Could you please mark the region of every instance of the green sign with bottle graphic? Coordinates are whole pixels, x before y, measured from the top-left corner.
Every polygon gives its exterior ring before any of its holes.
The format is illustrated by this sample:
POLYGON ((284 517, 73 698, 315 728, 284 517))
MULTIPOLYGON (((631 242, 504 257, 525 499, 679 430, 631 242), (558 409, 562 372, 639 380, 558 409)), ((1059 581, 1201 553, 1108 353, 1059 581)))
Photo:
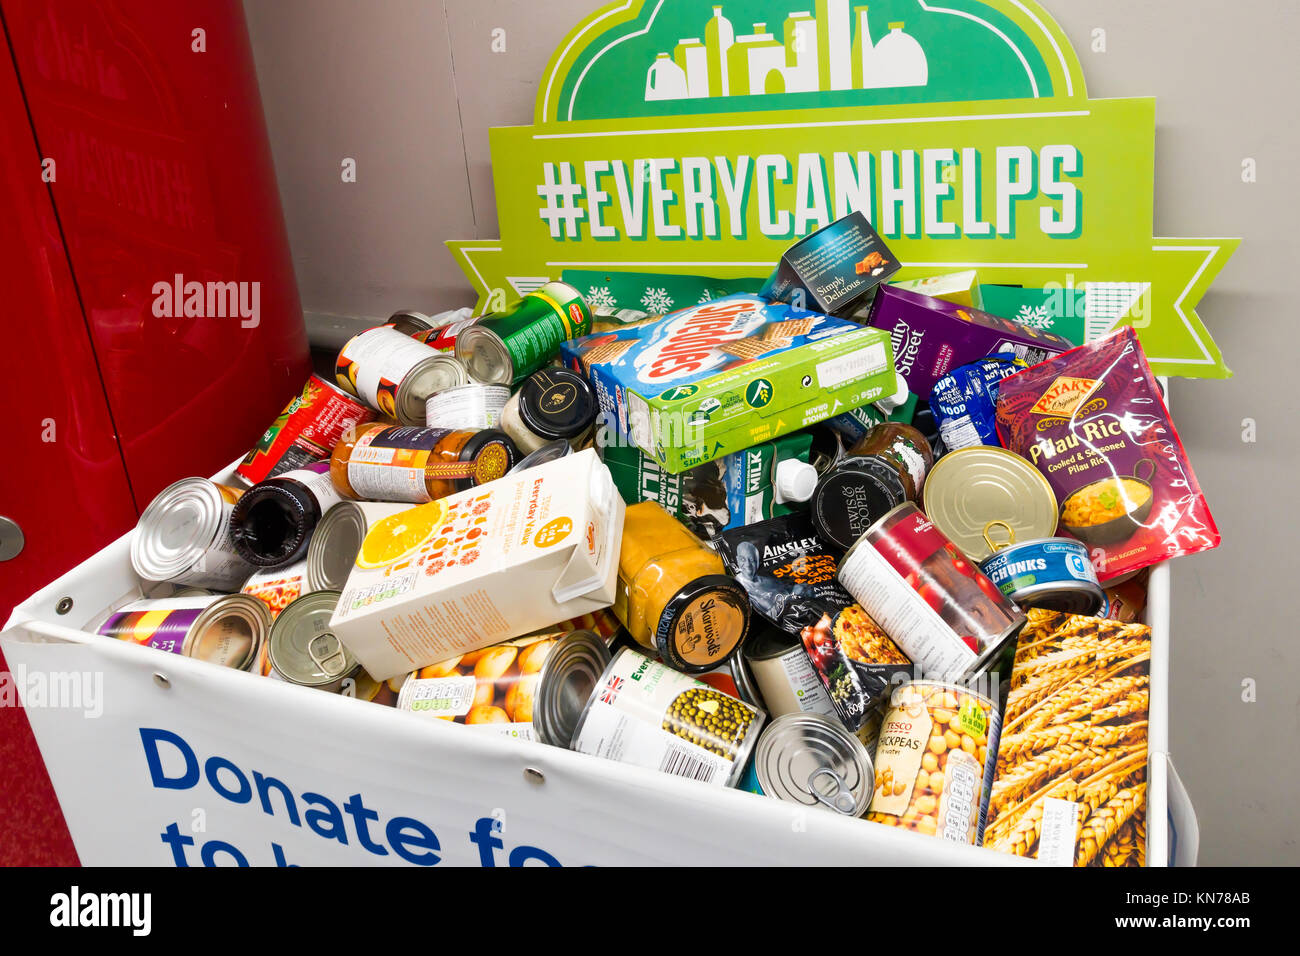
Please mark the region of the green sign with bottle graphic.
MULTIPOLYGON (((1152 238, 1155 102, 1148 98, 1089 100, 1076 54, 1058 26, 1038 5, 1020 0, 871 0, 628 0, 603 6, 572 30, 555 52, 539 85, 533 126, 492 129, 491 141, 501 239, 447 243, 487 308, 495 309, 567 271, 584 274, 580 289, 592 305, 613 304, 614 272, 764 279, 792 242, 854 210, 862 211, 905 266, 897 280, 976 268, 981 284, 1023 287, 1024 320, 1089 340, 1122 325, 1134 325, 1158 374, 1212 377, 1231 374, 1193 309, 1240 240, 1152 238)), ((658 312, 694 303, 674 301, 668 281, 647 285, 639 307, 658 312)))

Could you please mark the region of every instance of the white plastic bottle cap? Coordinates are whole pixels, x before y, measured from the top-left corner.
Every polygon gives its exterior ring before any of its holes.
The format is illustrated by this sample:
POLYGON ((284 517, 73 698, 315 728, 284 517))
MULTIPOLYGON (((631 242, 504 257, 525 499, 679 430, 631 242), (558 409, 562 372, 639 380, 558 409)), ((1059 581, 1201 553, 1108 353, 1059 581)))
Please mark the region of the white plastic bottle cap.
POLYGON ((778 462, 775 473, 775 499, 778 504, 805 502, 811 498, 818 482, 818 474, 816 468, 810 464, 797 459, 788 459, 778 462))
POLYGON ((901 373, 896 373, 896 391, 891 395, 880 399, 874 404, 883 413, 888 415, 907 401, 910 394, 907 384, 901 373))

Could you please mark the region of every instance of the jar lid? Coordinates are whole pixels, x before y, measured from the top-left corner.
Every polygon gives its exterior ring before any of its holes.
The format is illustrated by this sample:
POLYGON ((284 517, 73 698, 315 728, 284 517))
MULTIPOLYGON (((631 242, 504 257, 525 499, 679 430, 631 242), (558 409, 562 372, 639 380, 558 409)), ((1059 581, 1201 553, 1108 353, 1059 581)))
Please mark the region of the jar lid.
POLYGON ((775 471, 774 491, 777 503, 784 504, 805 502, 811 498, 815 490, 819 477, 816 467, 806 462, 796 459, 788 459, 778 462, 775 471))
POLYGON ((886 461, 873 457, 854 457, 845 459, 822 477, 811 499, 810 516, 820 537, 837 548, 844 549, 850 548, 874 522, 906 500, 906 492, 898 471, 886 461))
POLYGON ((726 662, 741 645, 748 632, 751 609, 749 597, 738 581, 728 575, 704 575, 683 586, 666 604, 653 635, 655 646, 661 658, 672 668, 692 674, 707 672, 726 662))
POLYGON ((597 405, 594 393, 589 383, 581 376, 568 370, 547 368, 533 374, 524 381, 519 394, 519 415, 526 428, 544 439, 574 438, 582 434, 596 419, 597 405))
POLYGON ((461 490, 487 483, 503 476, 514 466, 519 456, 513 441, 503 432, 495 429, 486 429, 476 433, 468 439, 459 454, 460 462, 474 462, 473 475, 456 482, 461 490))

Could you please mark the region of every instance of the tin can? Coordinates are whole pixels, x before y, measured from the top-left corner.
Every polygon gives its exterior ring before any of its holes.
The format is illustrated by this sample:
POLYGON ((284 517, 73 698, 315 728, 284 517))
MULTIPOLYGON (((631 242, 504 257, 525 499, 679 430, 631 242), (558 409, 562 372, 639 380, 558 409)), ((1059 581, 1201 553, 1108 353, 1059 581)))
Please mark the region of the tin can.
POLYGON ((591 331, 592 313, 578 290, 563 282, 553 281, 526 295, 513 307, 501 313, 487 316, 457 334, 454 355, 463 362, 472 380, 488 384, 515 385, 557 357, 561 342, 586 335, 591 331))
POLYGON ((279 614, 271 628, 268 646, 268 658, 276 676, 287 682, 337 693, 347 686, 354 686, 359 665, 351 653, 335 636, 330 629, 330 621, 340 595, 339 591, 317 591, 303 595, 291 603, 279 614), (344 685, 352 677, 353 684, 344 685))
POLYGON ((368 531, 378 521, 411 508, 410 503, 396 502, 343 501, 330 508, 318 523, 309 543, 305 564, 306 591, 342 590, 368 531))
POLYGON ((273 621, 281 611, 305 592, 311 590, 306 585, 307 561, 304 559, 285 566, 259 570, 252 574, 240 589, 241 593, 254 597, 265 604, 273 621))
POLYGON ((360 333, 345 343, 336 360, 336 379, 341 388, 360 398, 370 406, 406 425, 424 425, 426 399, 433 393, 467 383, 466 369, 451 356, 435 352, 428 346, 391 328, 379 327, 360 333))
POLYGON ((241 670, 249 670, 257 660, 271 626, 270 616, 265 606, 255 598, 240 594, 179 597, 138 601, 111 613, 95 630, 99 635, 127 641, 241 670))
MULTIPOLYGON (((691 675, 696 679, 725 694, 762 709, 763 703, 752 670, 742 654, 737 654, 713 669, 691 675)), ((626 630, 620 629, 610 645, 611 654, 628 647, 642 654, 645 650, 633 640, 626 630)), ((656 663, 664 663, 663 659, 655 656, 656 663)))
POLYGON ((146 581, 162 581, 226 591, 235 591, 256 567, 237 553, 229 530, 231 514, 243 491, 196 477, 177 481, 160 492, 142 514, 131 540, 131 562, 136 574, 146 581))
POLYGON ((829 716, 836 716, 836 710, 805 650, 799 641, 774 628, 764 628, 750 637, 738 658, 745 660, 751 672, 763 706, 772 717, 803 713, 811 713, 829 716))
POLYGON ((906 488, 896 467, 880 458, 862 457, 843 457, 822 476, 809 503, 809 514, 820 538, 841 550, 850 548, 870 526, 892 510, 908 500, 906 488))
POLYGON ((806 807, 827 809, 854 818, 864 815, 872 798, 874 774, 872 760, 860 741, 844 729, 834 718, 808 713, 791 713, 775 718, 759 737, 754 756, 754 769, 763 795, 806 807))
POLYGON ((604 639, 589 631, 556 631, 536 633, 478 650, 412 672, 403 685, 396 704, 399 710, 485 729, 517 739, 538 740, 550 743, 563 736, 566 713, 568 733, 609 658, 604 639), (579 700, 576 693, 566 698, 556 685, 574 681, 575 673, 585 667, 587 691, 579 700))
POLYGON ((376 413, 345 392, 313 374, 299 394, 289 403, 236 468, 236 475, 251 486, 290 470, 327 459, 333 447, 349 429, 374 420, 376 413))
POLYGON ((912 502, 898 506, 865 532, 840 563, 839 581, 914 663, 919 672, 944 681, 984 671, 1023 627, 1026 618, 986 576, 962 554, 912 502))
POLYGON ((742 776, 766 715, 759 710, 630 649, 623 649, 608 663, 583 709, 570 745, 573 750, 694 779, 717 786, 734 786, 742 776))
POLYGON ((429 331, 435 327, 430 317, 424 313, 412 310, 399 310, 391 315, 383 327, 391 328, 409 337, 413 337, 420 333, 429 331))
POLYGON ((1006 522, 992 521, 986 527, 984 537, 994 553, 980 563, 981 570, 1014 603, 1023 608, 1035 607, 1090 616, 1097 614, 1106 602, 1106 596, 1100 585, 1086 546, 1074 539, 1054 537, 1017 542, 1014 531, 1006 522), (1006 542, 995 541, 992 534, 999 526, 1007 538, 1006 542))
POLYGON ((411 337, 442 353, 454 353, 456 339, 460 332, 477 323, 484 317, 480 315, 461 318, 412 334, 411 337))
POLYGON ((510 397, 510 389, 504 386, 470 383, 434 393, 426 399, 426 422, 429 427, 478 431, 497 428, 502 416, 502 411, 510 397))
POLYGON ((1056 531, 1058 519, 1057 501, 1051 486, 1039 470, 1019 455, 998 447, 974 446, 951 451, 936 463, 926 483, 923 498, 925 513, 938 529, 972 561, 981 562, 992 554, 994 549, 984 535, 991 521, 1012 528, 1014 534, 1023 540, 1051 537, 1056 531))
POLYGON ((967 845, 981 845, 997 755, 1001 716, 995 701, 988 695, 960 685, 930 681, 916 681, 896 688, 883 722, 875 753, 875 789, 866 819, 967 845))

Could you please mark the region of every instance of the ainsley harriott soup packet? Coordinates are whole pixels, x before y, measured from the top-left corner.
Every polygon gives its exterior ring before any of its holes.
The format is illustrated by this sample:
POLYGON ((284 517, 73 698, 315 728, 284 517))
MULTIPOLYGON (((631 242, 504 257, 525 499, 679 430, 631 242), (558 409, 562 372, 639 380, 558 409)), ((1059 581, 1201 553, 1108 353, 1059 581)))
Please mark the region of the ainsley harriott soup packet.
POLYGON ((1032 462, 1049 481, 1060 507, 1059 534, 1068 534, 1088 545, 1102 582, 1177 556, 1217 547, 1220 536, 1133 329, 1124 330, 1041 363, 1001 381, 997 405, 997 429, 1004 446, 1032 462))
POLYGON ((370 527, 329 625, 374 679, 385 679, 606 607, 613 603, 625 507, 608 471, 592 450, 587 450, 391 516, 370 527))

